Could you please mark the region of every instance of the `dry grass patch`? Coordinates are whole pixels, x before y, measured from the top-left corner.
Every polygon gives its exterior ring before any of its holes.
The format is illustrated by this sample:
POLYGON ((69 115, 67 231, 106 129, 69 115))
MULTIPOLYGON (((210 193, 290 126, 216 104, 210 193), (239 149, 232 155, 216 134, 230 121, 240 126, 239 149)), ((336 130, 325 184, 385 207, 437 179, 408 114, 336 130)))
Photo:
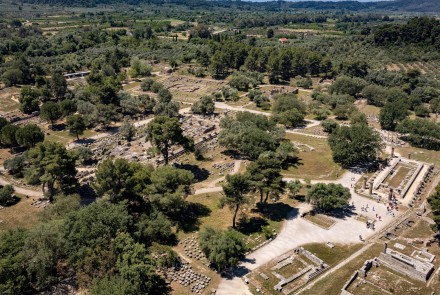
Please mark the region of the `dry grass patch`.
POLYGON ((19 200, 16 204, 0 209, 0 233, 9 230, 19 228, 30 228, 37 222, 38 218, 38 213, 42 211, 42 208, 37 208, 31 205, 33 198, 26 198, 25 196, 16 194, 19 200))
POLYGON ((311 215, 313 214, 308 214, 303 218, 315 224, 316 225, 325 229, 328 229, 336 223, 337 222, 333 219, 325 215, 321 214, 317 214, 311 215))
POLYGON ((311 179, 334 180, 343 174, 345 170, 333 161, 331 149, 327 142, 327 139, 316 138, 304 135, 287 133, 286 138, 292 141, 306 144, 311 146, 316 149, 313 151, 303 151, 298 153, 299 161, 297 165, 282 171, 283 176, 302 179, 307 178, 311 179))

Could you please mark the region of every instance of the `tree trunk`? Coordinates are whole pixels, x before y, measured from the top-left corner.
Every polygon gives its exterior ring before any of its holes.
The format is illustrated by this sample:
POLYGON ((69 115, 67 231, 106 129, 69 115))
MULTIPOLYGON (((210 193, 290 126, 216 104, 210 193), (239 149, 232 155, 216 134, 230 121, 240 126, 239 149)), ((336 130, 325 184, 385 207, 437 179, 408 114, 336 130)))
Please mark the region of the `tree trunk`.
POLYGON ((166 148, 167 149, 163 149, 162 152, 164 159, 164 165, 168 165, 169 160, 168 149, 166 148))
POLYGON ((266 192, 266 196, 264 202, 265 203, 267 203, 269 196, 270 192, 268 192, 270 191, 266 192))
POLYGON ((233 218, 233 227, 235 230, 236 226, 236 217, 239 209, 239 205, 236 205, 236 207, 233 218))
POLYGON ((76 133, 77 140, 79 141, 79 135, 80 134, 76 133))
POLYGON ((260 204, 264 203, 263 202, 263 189, 260 189, 260 204))

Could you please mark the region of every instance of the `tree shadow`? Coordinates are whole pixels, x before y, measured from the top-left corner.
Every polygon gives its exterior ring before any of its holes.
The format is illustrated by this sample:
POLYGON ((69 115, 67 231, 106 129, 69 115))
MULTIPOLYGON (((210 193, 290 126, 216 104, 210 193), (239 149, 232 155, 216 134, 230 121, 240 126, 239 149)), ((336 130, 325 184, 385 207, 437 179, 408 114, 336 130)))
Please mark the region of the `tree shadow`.
MULTIPOLYGON (((273 221, 280 221, 284 220, 289 217, 293 214, 295 210, 298 211, 297 209, 287 204, 283 203, 268 203, 266 204, 257 204, 259 205, 261 214, 266 218, 273 221)), ((297 216, 297 211, 296 214, 297 216)))
POLYGON ((268 225, 267 221, 261 217, 255 217, 247 218, 244 214, 240 219, 237 226, 237 230, 245 235, 249 235, 253 233, 259 232, 263 229, 261 228, 268 225))
POLYGON ((330 211, 326 212, 317 212, 319 211, 315 212, 318 213, 326 215, 339 219, 345 219, 354 216, 359 215, 354 211, 355 207, 351 205, 348 205, 347 207, 334 209, 330 211))
POLYGON ((21 198, 15 195, 13 195, 12 197, 5 202, 1 203, 0 204, 1 205, 5 207, 9 207, 13 206, 17 204, 21 201, 21 198))
POLYGON ((198 182, 206 180, 209 176, 210 174, 209 170, 205 169, 206 168, 201 168, 197 165, 191 164, 174 164, 175 167, 181 169, 188 170, 186 171, 191 171, 194 175, 197 181, 198 182))
POLYGON ((304 164, 299 157, 295 156, 293 157, 289 157, 281 164, 281 168, 285 170, 286 170, 290 167, 297 168, 302 165, 304 165, 304 164))
POLYGON ((81 206, 85 206, 90 204, 94 202, 98 197, 98 196, 95 191, 91 186, 87 184, 82 184, 84 185, 80 185, 77 189, 77 192, 80 196, 80 204, 81 206))
POLYGON ((191 232, 199 230, 201 223, 199 218, 207 216, 212 212, 210 208, 202 204, 189 202, 185 211, 182 215, 186 217, 181 219, 177 221, 177 226, 179 230, 186 232, 191 232))

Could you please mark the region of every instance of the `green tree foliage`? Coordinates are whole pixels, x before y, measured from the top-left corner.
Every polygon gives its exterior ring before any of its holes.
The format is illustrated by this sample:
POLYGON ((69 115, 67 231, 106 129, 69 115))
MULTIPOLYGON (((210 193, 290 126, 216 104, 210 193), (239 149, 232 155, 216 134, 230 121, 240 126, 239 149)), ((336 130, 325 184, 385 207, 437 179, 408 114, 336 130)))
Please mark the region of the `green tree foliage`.
POLYGON ((136 130, 133 124, 128 121, 129 120, 124 120, 120 128, 119 127, 119 131, 124 139, 128 141, 131 141, 135 135, 136 134, 136 130))
POLYGON ((294 198, 297 196, 298 192, 303 188, 303 184, 298 180, 292 180, 287 183, 287 188, 289 192, 289 195, 294 198))
POLYGON ((322 126, 324 131, 328 133, 332 133, 338 126, 337 122, 333 120, 329 119, 328 119, 321 122, 321 126, 322 126))
POLYGON ((155 106, 153 110, 154 110, 155 115, 159 116, 176 117, 178 116, 179 106, 180 105, 176 102, 172 102, 172 95, 169 90, 165 89, 161 89, 158 93, 158 102, 155 106))
POLYGON ((225 195, 221 200, 221 206, 227 205, 233 212, 232 228, 236 228, 236 219, 240 206, 247 204, 251 201, 248 195, 252 188, 252 184, 247 175, 241 174, 235 174, 233 175, 226 175, 226 182, 223 186, 223 190, 225 195))
POLYGON ((251 182, 253 189, 258 191, 260 195, 260 204, 267 203, 269 197, 276 199, 279 199, 280 195, 284 192, 285 183, 282 179, 281 171, 281 167, 282 163, 275 153, 271 152, 268 152, 261 154, 257 160, 249 165, 246 171, 246 175, 251 182), (265 197, 263 200, 263 195, 265 197))
POLYGON ((39 111, 39 95, 38 91, 28 86, 24 86, 21 90, 19 101, 20 101, 20 110, 24 113, 29 114, 35 111, 39 111))
POLYGON ((200 100, 196 101, 191 107, 191 109, 192 113, 196 114, 200 114, 204 116, 209 115, 214 113, 215 109, 215 104, 213 98, 210 96, 203 96, 200 100))
POLYGON ((135 225, 135 230, 133 234, 136 238, 136 239, 144 244, 149 246, 153 243, 156 242, 165 244, 174 242, 176 238, 171 228, 172 224, 163 213, 159 212, 152 212, 150 215, 142 214, 139 219, 135 225))
POLYGON ((62 112, 59 104, 51 101, 49 101, 44 103, 41 107, 40 114, 40 116, 42 119, 50 122, 53 129, 54 123, 54 122, 61 118, 62 116, 62 112))
POLYGON ((28 124, 23 127, 17 130, 15 135, 18 144, 27 148, 31 148, 35 147, 36 144, 43 141, 44 139, 44 134, 38 126, 34 124, 28 124))
POLYGON ((349 167, 353 165, 370 161, 375 160, 378 154, 381 150, 381 140, 379 135, 371 128, 366 124, 358 123, 350 126, 351 127, 343 126, 337 127, 329 136, 328 142, 332 150, 334 161, 345 167, 349 167))
POLYGON ((108 196, 112 203, 117 203, 123 200, 137 201, 140 197, 139 193, 149 184, 149 180, 152 168, 148 166, 143 166, 135 162, 130 163, 126 160, 121 158, 116 159, 107 159, 100 163, 95 173, 95 178, 94 187, 98 195, 103 196, 108 196))
POLYGON ((208 26, 207 26, 203 24, 199 24, 193 28, 190 32, 190 37, 193 38, 199 38, 206 39, 211 38, 211 34, 209 30, 208 26))
POLYGON ((269 30, 268 28, 266 35, 268 39, 269 37, 269 39, 274 37, 274 30, 270 28, 269 30))
POLYGON ((428 201, 429 204, 431 208, 433 214, 433 218, 436 224, 437 230, 437 232, 440 228, 440 184, 438 185, 437 185, 434 192, 429 196, 428 201))
POLYGON ((239 112, 233 117, 227 116, 221 120, 220 125, 222 129, 219 135, 219 144, 231 150, 234 150, 251 159, 257 159, 260 154, 267 151, 275 151, 284 135, 284 130, 277 127, 274 121, 269 119, 263 115, 258 115, 247 112, 239 112))
POLYGON ((95 120, 99 123, 105 128, 106 128, 113 122, 115 122, 119 120, 121 116, 120 115, 115 109, 112 105, 98 104, 96 107, 95 120))
POLYGON ((3 253, 0 257, 0 293, 7 295, 23 294, 31 288, 28 284, 26 269, 22 266, 26 265, 27 259, 23 252, 23 248, 25 244, 27 236, 27 231, 21 229, 11 231, 7 231, 0 236, 0 253, 3 253))
POLYGON ((177 118, 171 118, 164 116, 156 116, 147 126, 147 139, 156 147, 158 151, 162 154, 165 165, 167 165, 169 161, 169 149, 175 145, 179 145, 191 151, 193 147, 193 143, 192 139, 185 137, 181 128, 181 124, 179 122, 177 118))
POLYGON ((67 117, 66 124, 69 131, 69 134, 77 136, 76 137, 78 141, 79 139, 79 135, 83 134, 86 127, 85 121, 82 115, 76 114, 78 115, 74 115, 67 117))
POLYGON ((398 101, 386 103, 383 108, 381 108, 379 116, 380 126, 381 124, 382 129, 394 131, 399 122, 403 120, 408 116, 408 112, 406 103, 402 100, 398 100, 398 101))
POLYGON ((13 201, 14 193, 14 189, 12 185, 6 185, 4 186, 0 186, 0 204, 5 205, 12 201, 13 201))
POLYGON ((413 145, 417 147, 435 150, 440 150, 440 128, 439 124, 423 119, 416 118, 415 120, 405 119, 398 125, 396 130, 404 136, 401 138, 409 142, 413 145))
POLYGON ((139 77, 151 76, 152 67, 145 60, 141 60, 137 57, 133 57, 130 63, 129 75, 134 78, 139 77))
POLYGON ((265 110, 269 110, 270 108, 270 103, 269 98, 265 95, 264 95, 262 91, 258 89, 251 89, 248 94, 249 99, 254 102, 255 102, 256 106, 261 108, 265 110))
POLYGON ((339 76, 331 86, 329 90, 331 94, 347 94, 351 96, 355 97, 363 90, 366 85, 366 83, 363 79, 355 77, 353 78, 345 76, 339 76))
POLYGON ((147 78, 141 82, 140 86, 143 92, 144 91, 150 91, 153 84, 155 82, 153 78, 147 78))
POLYGON ((296 83, 296 84, 298 87, 302 87, 306 89, 310 89, 313 85, 313 82, 311 78, 309 77, 303 77, 305 78, 300 78, 296 83))
POLYGON ((42 223, 30 230, 28 238, 24 246, 24 252, 28 260, 27 272, 33 282, 34 287, 38 290, 41 290, 49 287, 58 281, 57 266, 58 260, 64 255, 63 248, 63 243, 61 225, 57 223, 51 222, 49 223, 42 223))
POLYGON ((248 250, 241 235, 237 231, 233 230, 222 231, 207 227, 200 234, 200 245, 201 249, 209 260, 219 271, 227 268, 228 267, 237 265, 241 256, 248 250))
POLYGON ((17 177, 21 177, 23 173, 23 171, 27 163, 27 160, 26 153, 21 154, 23 155, 16 156, 12 158, 6 159, 4 162, 4 168, 11 174, 17 177))
POLYGON ((304 116, 306 112, 306 105, 302 102, 297 99, 296 95, 290 94, 282 94, 274 96, 274 102, 272 108, 274 115, 274 120, 281 124, 282 124, 289 128, 298 126, 302 124, 304 119, 304 116))
POLYGON ((126 232, 132 223, 132 219, 124 205, 118 205, 105 202, 96 202, 77 211, 75 211, 67 215, 63 227, 63 238, 65 242, 66 253, 71 264, 75 267, 78 277, 79 282, 86 285, 90 284, 93 279, 98 279, 103 276, 112 271, 116 263, 117 257, 115 249, 114 240, 118 232, 126 232))
POLYGON ((60 106, 62 114, 64 117, 71 115, 75 113, 77 109, 76 103, 73 100, 69 99, 65 99, 60 102, 60 106))
POLYGON ((193 173, 189 171, 168 166, 164 166, 155 170, 151 175, 151 184, 148 189, 148 199, 153 205, 157 209, 173 220, 178 221, 183 218, 183 214, 187 208, 187 204, 185 201, 185 197, 189 195, 191 191, 191 186, 194 181, 194 177, 193 173))
POLYGON ((339 184, 330 184, 318 183, 311 186, 306 195, 306 201, 313 204, 314 208, 322 211, 327 212, 331 210, 345 207, 348 203, 351 196, 348 188, 346 188, 339 184))
POLYGON ((57 99, 65 98, 64 97, 67 91, 67 83, 64 77, 60 71, 56 71, 52 73, 52 76, 50 80, 50 88, 52 91, 53 96, 57 99))
POLYGON ((10 124, 8 124, 1 129, 0 138, 0 142, 4 145, 12 147, 13 146, 17 145, 16 134, 19 129, 20 129, 18 126, 10 124))
POLYGON ((46 186, 49 198, 53 197, 56 190, 56 186, 63 191, 69 190, 72 186, 76 184, 76 178, 75 157, 71 152, 67 151, 65 147, 56 142, 46 141, 47 142, 40 143, 34 148, 30 149, 27 156, 30 165, 29 170, 29 174, 38 179, 42 184, 44 193, 46 186))

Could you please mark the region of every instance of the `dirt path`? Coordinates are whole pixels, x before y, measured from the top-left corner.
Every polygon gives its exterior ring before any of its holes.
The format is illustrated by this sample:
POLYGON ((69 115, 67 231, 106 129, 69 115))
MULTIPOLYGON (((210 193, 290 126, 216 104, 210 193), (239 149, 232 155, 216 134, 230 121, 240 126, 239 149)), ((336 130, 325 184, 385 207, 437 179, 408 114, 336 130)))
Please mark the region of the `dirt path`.
POLYGON ((13 185, 15 192, 19 194, 26 195, 33 197, 41 197, 43 194, 41 190, 37 190, 39 191, 33 189, 21 187, 14 184, 12 182, 0 175, 0 185, 13 185))

